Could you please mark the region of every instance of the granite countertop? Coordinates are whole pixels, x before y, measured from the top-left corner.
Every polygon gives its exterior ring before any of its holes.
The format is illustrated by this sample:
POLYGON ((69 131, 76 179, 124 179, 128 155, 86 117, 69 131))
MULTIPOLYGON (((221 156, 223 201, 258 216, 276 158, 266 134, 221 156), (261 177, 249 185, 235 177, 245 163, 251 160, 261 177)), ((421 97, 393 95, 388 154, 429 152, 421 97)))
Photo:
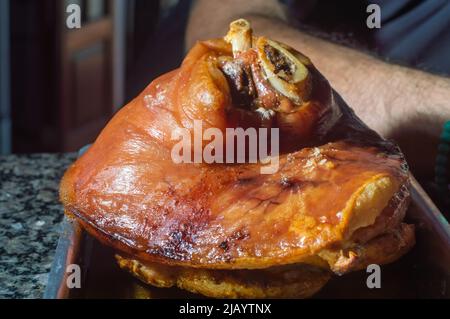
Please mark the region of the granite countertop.
POLYGON ((63 216, 63 210, 58 200, 58 194, 59 182, 65 170, 77 158, 75 153, 68 154, 45 154, 0 156, 0 298, 42 298, 59 236, 59 225, 63 216))

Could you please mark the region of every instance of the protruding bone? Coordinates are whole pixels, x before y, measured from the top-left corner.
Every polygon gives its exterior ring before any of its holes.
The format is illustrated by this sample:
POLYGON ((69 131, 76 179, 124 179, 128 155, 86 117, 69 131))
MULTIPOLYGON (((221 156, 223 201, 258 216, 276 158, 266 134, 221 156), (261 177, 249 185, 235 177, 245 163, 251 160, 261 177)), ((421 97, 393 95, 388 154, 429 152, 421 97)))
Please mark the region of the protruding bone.
POLYGON ((311 87, 308 68, 291 52, 287 48, 274 41, 262 37, 257 40, 256 47, 261 65, 269 82, 279 92, 290 99, 296 104, 300 104, 308 99, 311 87))
MULTIPOLYGON (((306 65, 310 64, 309 59, 287 46, 262 37, 256 39, 255 45, 259 61, 262 67, 264 75, 275 90, 288 98, 294 103, 299 105, 308 100, 311 89, 311 81, 308 69, 306 65)), ((229 31, 224 39, 231 44, 234 58, 238 58, 239 54, 252 48, 252 30, 249 22, 244 18, 231 22, 229 31)))
POLYGON ((228 33, 225 37, 225 41, 231 43, 233 52, 233 56, 236 57, 242 52, 246 51, 252 47, 252 30, 248 21, 244 19, 239 19, 234 21, 230 24, 230 28, 228 33))

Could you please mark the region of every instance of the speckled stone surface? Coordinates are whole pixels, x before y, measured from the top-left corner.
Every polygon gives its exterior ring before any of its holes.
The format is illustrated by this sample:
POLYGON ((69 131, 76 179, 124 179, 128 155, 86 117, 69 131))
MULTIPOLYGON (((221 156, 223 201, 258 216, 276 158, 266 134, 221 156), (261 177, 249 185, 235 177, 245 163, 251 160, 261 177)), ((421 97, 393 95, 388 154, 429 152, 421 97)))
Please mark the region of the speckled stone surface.
POLYGON ((62 206, 58 203, 58 192, 59 182, 65 170, 76 159, 76 154, 37 154, 33 155, 20 155, 0 156, 0 298, 42 298, 47 281, 59 235, 59 224, 63 216, 62 206))

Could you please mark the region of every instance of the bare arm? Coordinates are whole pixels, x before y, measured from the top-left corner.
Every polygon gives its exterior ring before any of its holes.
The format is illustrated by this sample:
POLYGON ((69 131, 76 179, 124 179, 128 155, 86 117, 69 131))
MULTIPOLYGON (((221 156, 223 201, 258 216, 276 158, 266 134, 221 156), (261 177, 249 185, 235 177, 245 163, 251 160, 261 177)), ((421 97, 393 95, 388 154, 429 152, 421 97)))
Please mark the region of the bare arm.
POLYGON ((226 33, 230 21, 240 17, 250 20, 255 31, 288 44, 309 56, 318 69, 328 78, 331 84, 343 97, 363 121, 382 135, 396 140, 404 152, 415 174, 425 177, 433 175, 433 166, 439 136, 443 123, 450 118, 450 79, 433 75, 413 69, 386 63, 364 53, 313 37, 290 27, 285 22, 283 7, 275 0, 264 1, 260 0, 251 1, 233 0, 220 1, 197 0, 190 17, 186 42, 189 47, 197 40, 202 39, 213 38, 226 33))

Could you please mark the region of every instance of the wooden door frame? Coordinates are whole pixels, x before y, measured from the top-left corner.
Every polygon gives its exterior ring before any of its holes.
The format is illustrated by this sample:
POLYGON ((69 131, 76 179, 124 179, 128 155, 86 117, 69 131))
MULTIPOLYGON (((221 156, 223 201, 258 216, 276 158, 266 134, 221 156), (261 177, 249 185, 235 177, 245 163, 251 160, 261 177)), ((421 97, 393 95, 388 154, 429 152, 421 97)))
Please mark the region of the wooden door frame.
POLYGON ((113 73, 113 106, 115 112, 125 104, 125 90, 126 86, 125 82, 126 78, 126 39, 127 17, 127 0, 113 0, 112 11, 114 24, 113 39, 113 66, 114 64, 113 73))
POLYGON ((125 78, 125 52, 126 0, 107 0, 106 3, 108 7, 108 18, 102 18, 98 20, 83 24, 79 30, 67 30, 65 24, 66 13, 61 1, 57 10, 61 13, 57 22, 59 24, 57 37, 60 42, 57 46, 60 50, 56 56, 60 57, 60 61, 56 61, 61 72, 58 76, 60 85, 59 102, 62 105, 67 105, 71 102, 70 89, 72 83, 70 65, 70 52, 75 49, 86 47, 100 37, 104 37, 104 41, 107 42, 111 52, 107 58, 112 67, 112 73, 107 76, 111 76, 111 84, 109 88, 111 99, 111 114, 87 125, 78 130, 71 129, 71 111, 66 107, 62 109, 60 116, 60 130, 63 132, 73 132, 66 139, 60 138, 61 149, 66 150, 73 140, 79 138, 84 139, 95 131, 99 131, 109 119, 110 116, 122 106, 124 102, 125 78), (91 37, 92 33, 96 36, 91 37))

